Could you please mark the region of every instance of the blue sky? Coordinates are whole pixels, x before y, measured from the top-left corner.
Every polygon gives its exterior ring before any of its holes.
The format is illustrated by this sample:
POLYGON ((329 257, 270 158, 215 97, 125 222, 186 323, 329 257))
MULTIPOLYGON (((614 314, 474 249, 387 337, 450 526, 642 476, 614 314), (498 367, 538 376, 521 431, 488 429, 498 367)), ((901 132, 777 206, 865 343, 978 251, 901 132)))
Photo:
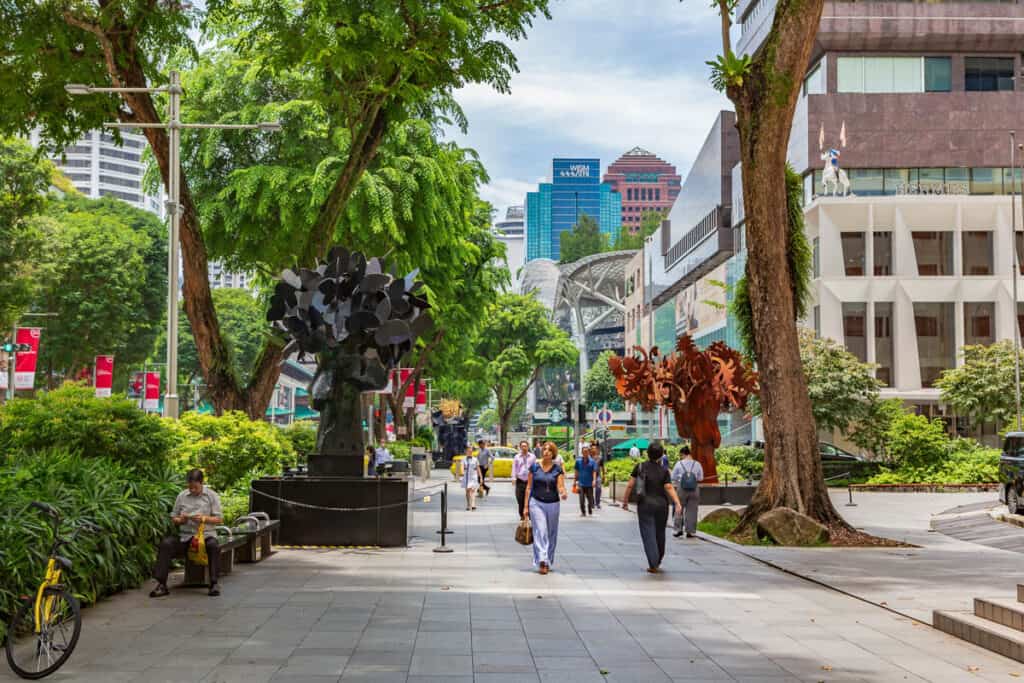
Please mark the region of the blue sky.
POLYGON ((526 40, 513 45, 521 71, 512 77, 511 96, 473 85, 456 94, 469 119, 468 135, 453 134, 458 143, 478 150, 492 180, 482 191, 483 198, 492 202, 502 216, 508 204, 521 204, 527 191, 549 175, 552 156, 585 156, 601 158, 602 169, 637 144, 675 165, 684 178, 718 110, 732 108, 727 99, 709 87, 706 62, 721 51, 719 20, 707 0, 552 0, 552 20, 537 22, 526 40))

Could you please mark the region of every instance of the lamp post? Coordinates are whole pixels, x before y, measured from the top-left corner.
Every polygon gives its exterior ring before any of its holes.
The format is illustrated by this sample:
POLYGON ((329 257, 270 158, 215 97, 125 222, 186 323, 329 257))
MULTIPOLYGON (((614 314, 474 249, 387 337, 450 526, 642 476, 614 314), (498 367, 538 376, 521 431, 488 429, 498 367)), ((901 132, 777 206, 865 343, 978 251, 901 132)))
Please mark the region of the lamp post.
POLYGON ((1020 353, 1020 324, 1018 310, 1018 298, 1019 258, 1017 251, 1016 224, 1016 201, 1017 183, 1015 176, 1017 171, 1015 160, 1016 145, 1015 140, 1015 131, 1010 131, 1011 209, 1011 228, 1012 246, 1011 269, 1012 283, 1014 332, 1015 406, 1016 429, 1021 430, 1020 353))
POLYGON ((180 104, 182 91, 179 72, 171 70, 168 86, 159 87, 97 87, 80 84, 66 84, 65 89, 69 95, 84 95, 98 93, 165 93, 169 95, 167 123, 103 123, 104 127, 122 129, 156 128, 167 130, 169 143, 167 192, 169 197, 166 206, 170 216, 168 267, 167 377, 167 389, 164 400, 164 415, 176 419, 180 416, 177 390, 178 288, 179 237, 181 213, 180 204, 180 133, 182 129, 209 129, 278 131, 282 126, 277 122, 263 122, 255 124, 224 124, 182 123, 180 119, 180 104))

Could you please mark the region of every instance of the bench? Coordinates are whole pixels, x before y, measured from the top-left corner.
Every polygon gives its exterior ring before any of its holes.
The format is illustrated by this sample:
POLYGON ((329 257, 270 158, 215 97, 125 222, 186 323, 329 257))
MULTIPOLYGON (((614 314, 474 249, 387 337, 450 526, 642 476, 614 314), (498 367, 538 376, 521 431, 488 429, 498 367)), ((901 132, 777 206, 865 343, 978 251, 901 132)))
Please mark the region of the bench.
MULTIPOLYGON (((224 576, 232 571, 236 552, 250 542, 248 535, 232 535, 226 527, 217 527, 218 531, 228 531, 228 536, 218 535, 217 541, 219 546, 220 562, 219 568, 220 576, 224 576)), ((198 565, 189 561, 186 552, 184 568, 184 581, 181 587, 204 587, 209 584, 208 565, 198 565)))
POLYGON ((243 534, 250 539, 248 543, 238 548, 235 553, 235 561, 243 563, 253 563, 258 562, 272 554, 272 536, 278 529, 280 525, 280 520, 271 520, 267 514, 262 512, 253 512, 234 521, 235 534, 243 534))

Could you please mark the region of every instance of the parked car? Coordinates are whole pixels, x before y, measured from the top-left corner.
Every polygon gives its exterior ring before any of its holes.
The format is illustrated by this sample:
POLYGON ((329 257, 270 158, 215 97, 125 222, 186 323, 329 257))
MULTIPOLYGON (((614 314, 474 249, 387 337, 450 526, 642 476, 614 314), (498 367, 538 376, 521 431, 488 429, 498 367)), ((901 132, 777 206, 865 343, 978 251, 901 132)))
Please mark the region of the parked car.
POLYGON ((827 442, 819 442, 819 451, 823 462, 833 461, 850 462, 859 462, 866 461, 865 457, 853 454, 827 442))
POLYGON ((1004 440, 1000 461, 1000 480, 1002 484, 999 490, 999 500, 1007 505, 1009 514, 1019 514, 1024 512, 1024 503, 1022 493, 1024 489, 1024 432, 1008 432, 1004 440))

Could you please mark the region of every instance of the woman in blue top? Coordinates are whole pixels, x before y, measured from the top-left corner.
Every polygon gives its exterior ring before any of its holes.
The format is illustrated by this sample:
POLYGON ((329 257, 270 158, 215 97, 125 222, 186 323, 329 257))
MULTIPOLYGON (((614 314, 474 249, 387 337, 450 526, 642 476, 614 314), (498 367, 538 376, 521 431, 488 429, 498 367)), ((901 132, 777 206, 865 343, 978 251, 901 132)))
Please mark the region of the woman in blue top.
POLYGON ((532 520, 534 566, 538 568, 540 574, 547 574, 552 566, 557 539, 560 505, 559 497, 563 500, 567 499, 562 466, 555 463, 557 448, 551 441, 544 443, 541 459, 530 467, 527 483, 526 494, 529 503, 522 518, 532 520))

